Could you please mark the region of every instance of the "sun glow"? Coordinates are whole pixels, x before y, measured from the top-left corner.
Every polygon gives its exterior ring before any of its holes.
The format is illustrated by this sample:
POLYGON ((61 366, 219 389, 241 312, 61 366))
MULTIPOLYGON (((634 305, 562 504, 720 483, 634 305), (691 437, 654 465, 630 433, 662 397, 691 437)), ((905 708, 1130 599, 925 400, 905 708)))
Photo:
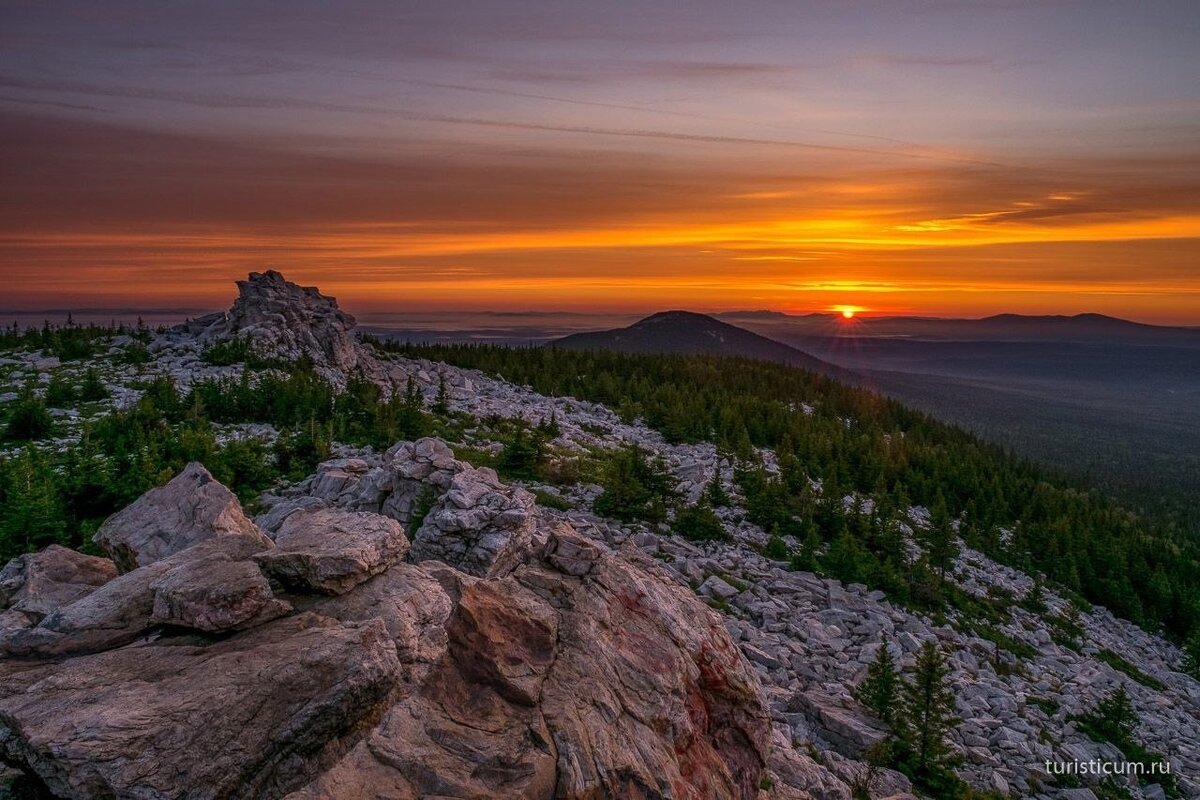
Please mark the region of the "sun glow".
POLYGON ((854 306, 839 306, 834 309, 841 315, 843 320, 850 320, 854 318, 859 309, 854 306))

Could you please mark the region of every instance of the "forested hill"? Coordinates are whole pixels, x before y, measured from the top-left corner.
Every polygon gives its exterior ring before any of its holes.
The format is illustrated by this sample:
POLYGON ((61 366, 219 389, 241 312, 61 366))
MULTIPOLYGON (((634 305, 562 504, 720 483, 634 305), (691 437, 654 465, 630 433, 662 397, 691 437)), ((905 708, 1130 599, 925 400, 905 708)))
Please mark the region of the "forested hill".
POLYGON ((622 329, 573 334, 550 343, 555 348, 577 350, 611 350, 630 353, 645 353, 704 354, 747 357, 790 364, 826 374, 839 375, 846 373, 844 369, 819 359, 791 346, 702 314, 684 311, 668 311, 652 315, 622 329))
POLYGON ((959 531, 968 544, 1029 573, 1043 573, 1053 582, 1134 621, 1185 637, 1200 621, 1200 554, 1194 541, 1168 526, 1150 524, 1097 492, 1088 491, 1002 449, 874 393, 841 384, 829 377, 787 365, 743 358, 693 355, 646 355, 550 348, 528 349, 459 345, 426 346, 394 345, 400 353, 482 370, 545 394, 570 396, 607 404, 627 419, 640 418, 676 442, 710 441, 739 461, 749 508, 767 531, 833 540, 850 530, 861 566, 855 578, 919 597, 927 588, 913 584, 911 575, 895 575, 903 559, 888 551, 894 544, 875 534, 889 525, 857 527, 831 506, 850 492, 872 497, 878 515, 895 514, 913 504, 946 511, 960 521, 959 531), (779 476, 754 466, 754 447, 774 450, 779 476), (808 478, 820 481, 821 491, 814 491, 808 478))

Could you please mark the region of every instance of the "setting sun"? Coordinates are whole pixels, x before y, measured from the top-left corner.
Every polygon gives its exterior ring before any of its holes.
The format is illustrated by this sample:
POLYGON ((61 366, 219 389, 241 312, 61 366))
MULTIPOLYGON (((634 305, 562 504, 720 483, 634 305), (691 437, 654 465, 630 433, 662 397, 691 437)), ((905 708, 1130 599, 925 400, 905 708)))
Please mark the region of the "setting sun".
POLYGON ((837 306, 834 310, 840 314, 843 319, 848 320, 853 319, 859 309, 854 306, 842 305, 844 306, 837 306))

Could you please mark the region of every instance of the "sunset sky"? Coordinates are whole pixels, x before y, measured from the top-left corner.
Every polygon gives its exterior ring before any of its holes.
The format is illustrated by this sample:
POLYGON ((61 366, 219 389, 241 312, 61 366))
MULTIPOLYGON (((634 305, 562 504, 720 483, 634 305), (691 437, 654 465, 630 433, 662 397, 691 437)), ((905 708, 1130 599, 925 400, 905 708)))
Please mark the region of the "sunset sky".
POLYGON ((627 2, 195 3, 155 2, 4 2, 0 17, 0 310, 86 307, 215 308, 228 304, 232 279, 269 267, 335 295, 352 311, 523 309, 651 311, 663 308, 825 310, 851 304, 875 313, 950 315, 1101 312, 1152 322, 1200 325, 1200 3, 1056 0, 753 2, 627 2))

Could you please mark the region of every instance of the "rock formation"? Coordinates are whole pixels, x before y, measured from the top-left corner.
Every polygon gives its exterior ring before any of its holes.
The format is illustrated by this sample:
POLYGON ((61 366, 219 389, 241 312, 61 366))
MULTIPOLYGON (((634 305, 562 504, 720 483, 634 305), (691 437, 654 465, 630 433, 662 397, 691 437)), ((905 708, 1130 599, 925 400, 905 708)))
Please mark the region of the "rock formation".
POLYGON ((354 317, 338 308, 336 299, 321 294, 315 287, 303 287, 287 280, 277 271, 270 270, 260 273, 251 273, 246 281, 238 281, 239 295, 229 311, 204 317, 187 324, 186 328, 202 345, 243 338, 258 354, 290 360, 306 355, 320 365, 345 370, 358 366, 359 353, 350 331, 356 323, 354 317))
MULTIPOLYGON (((46 616, 1 636, 0 679, 0 755, 56 797, 533 798, 754 798, 769 754, 770 720, 756 679, 717 615, 637 552, 617 552, 537 513, 521 491, 447 456, 444 444, 429 439, 392 452, 383 507, 404 516, 405 503, 387 505, 397 491, 434 497, 417 538, 446 560, 402 561, 409 543, 395 518, 334 505, 349 496, 292 498, 269 526, 273 541, 246 519, 235 497, 195 465, 110 519, 95 538, 129 570, 116 577, 116 564, 58 549, 16 560, 4 572, 5 606, 48 610, 46 616)), ((370 473, 346 464, 324 468, 308 485, 329 487, 333 472, 370 473)))

